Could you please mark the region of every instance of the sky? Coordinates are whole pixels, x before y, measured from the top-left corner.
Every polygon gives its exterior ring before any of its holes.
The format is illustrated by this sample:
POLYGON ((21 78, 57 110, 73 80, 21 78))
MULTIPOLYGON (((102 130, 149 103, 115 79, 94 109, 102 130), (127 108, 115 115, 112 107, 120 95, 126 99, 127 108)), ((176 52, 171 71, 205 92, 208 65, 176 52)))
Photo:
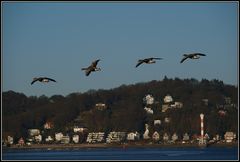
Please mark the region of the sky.
POLYGON ((38 96, 67 95, 78 92, 83 93, 92 89, 110 89, 125 85, 140 83, 155 80, 161 80, 165 77, 183 79, 194 78, 200 81, 204 78, 210 80, 215 79, 222 80, 225 84, 238 85, 238 2, 231 2, 1 2, 2 14, 2 45, 2 60, 2 92, 11 90, 22 93, 28 96, 38 96), (102 71, 94 72, 87 77, 81 68, 89 66, 95 59, 100 59, 98 66, 102 71), (193 53, 196 52, 207 54, 198 60, 187 60, 180 64, 183 54, 193 53), (149 57, 162 57, 154 64, 143 64, 136 68, 137 60, 149 57), (39 76, 54 78, 57 82, 46 83, 36 82, 31 86, 32 79, 39 76))

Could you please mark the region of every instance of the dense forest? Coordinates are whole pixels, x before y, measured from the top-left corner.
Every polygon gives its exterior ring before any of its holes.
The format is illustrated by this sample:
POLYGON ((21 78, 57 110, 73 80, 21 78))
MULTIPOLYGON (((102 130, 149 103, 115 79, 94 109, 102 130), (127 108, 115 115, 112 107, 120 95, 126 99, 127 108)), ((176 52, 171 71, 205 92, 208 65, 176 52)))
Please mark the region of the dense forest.
POLYGON ((203 79, 199 81, 195 79, 180 79, 178 78, 170 79, 166 77, 160 81, 153 80, 149 82, 139 83, 131 85, 125 85, 112 89, 105 90, 101 89, 97 90, 90 90, 84 93, 72 93, 66 96, 56 95, 49 97, 43 95, 39 97, 33 96, 28 97, 21 93, 10 91, 2 92, 2 129, 3 135, 11 135, 17 138, 22 136, 27 138, 27 130, 31 128, 37 128, 43 130, 43 126, 46 121, 50 121, 54 123, 54 127, 52 133, 59 131, 66 133, 69 132, 74 125, 78 125, 87 127, 89 131, 102 131, 106 132, 115 131, 137 131, 143 134, 145 122, 150 125, 150 135, 154 131, 174 133, 182 134, 186 132, 190 134, 200 134, 200 121, 199 114, 204 112, 205 118, 205 131, 210 135, 218 134, 222 135, 227 131, 233 131, 237 133, 238 127, 238 87, 231 85, 227 85, 217 79, 211 80, 203 79), (168 94, 176 101, 183 103, 182 109, 170 109, 165 112, 161 112, 164 97, 168 94), (147 105, 143 101, 143 97, 150 93, 154 98, 154 104, 150 106, 154 110, 154 114, 148 114, 143 108, 147 105), (163 121, 166 116, 172 120, 168 123, 163 123, 157 127, 152 124, 155 119, 159 119, 163 121), (95 108, 95 103, 103 103, 107 105, 107 109, 101 111, 95 108), (226 103, 225 97, 231 98, 231 103, 226 103), (208 104, 203 104, 203 99, 208 99, 208 104), (219 110, 226 112, 225 115, 220 115, 219 110))

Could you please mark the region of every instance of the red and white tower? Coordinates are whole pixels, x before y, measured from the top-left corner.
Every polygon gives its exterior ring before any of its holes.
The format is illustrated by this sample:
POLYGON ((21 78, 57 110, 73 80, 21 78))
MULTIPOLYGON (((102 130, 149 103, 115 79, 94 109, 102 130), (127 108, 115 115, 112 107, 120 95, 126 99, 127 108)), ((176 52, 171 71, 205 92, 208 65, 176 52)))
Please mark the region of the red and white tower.
POLYGON ((206 144, 206 141, 204 139, 204 114, 201 113, 200 115, 201 123, 201 139, 199 140, 199 144, 206 144))
POLYGON ((204 137, 204 124, 203 120, 204 118, 204 114, 200 114, 201 124, 201 139, 205 138, 204 137))

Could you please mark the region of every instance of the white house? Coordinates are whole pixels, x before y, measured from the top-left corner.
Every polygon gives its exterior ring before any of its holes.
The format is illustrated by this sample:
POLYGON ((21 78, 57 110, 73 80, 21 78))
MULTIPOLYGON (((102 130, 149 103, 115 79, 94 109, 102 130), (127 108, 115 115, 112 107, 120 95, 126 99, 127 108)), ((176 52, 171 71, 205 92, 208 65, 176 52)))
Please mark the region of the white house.
POLYGON ((42 140, 42 135, 38 134, 40 135, 34 136, 35 141, 38 143, 40 143, 42 140))
POLYGON ((7 137, 7 144, 11 144, 9 145, 13 144, 13 140, 14 142, 13 137, 9 136, 7 136, 7 137))
POLYGON ((105 133, 103 132, 92 132, 88 133, 88 134, 86 142, 90 143, 103 142, 104 140, 105 133))
POLYGON ((38 129, 28 129, 28 134, 31 136, 36 136, 40 134, 40 130, 38 129))
POLYGON ((61 141, 61 143, 66 144, 68 144, 70 142, 70 138, 67 134, 66 136, 62 136, 61 141))
POLYGON ((205 139, 208 140, 210 139, 209 135, 206 133, 204 136, 205 139))
POLYGON ((117 142, 121 142, 125 140, 126 138, 126 132, 116 132, 114 131, 109 133, 107 138, 106 139, 107 144, 108 143, 117 142))
POLYGON ((228 143, 232 142, 235 138, 236 140, 236 134, 233 132, 226 132, 224 136, 225 141, 228 143))
POLYGON ((45 138, 45 141, 48 142, 52 142, 54 140, 51 136, 47 136, 49 137, 45 138))
POLYGON ((154 120, 154 125, 161 125, 161 120, 154 120))
POLYGON ((60 132, 61 133, 55 133, 55 140, 57 141, 61 141, 61 140, 63 136, 64 135, 60 132))
POLYGON ((101 110, 105 110, 107 108, 106 104, 102 103, 99 103, 95 104, 96 109, 101 110))
POLYGON ((173 100, 172 96, 170 96, 169 94, 165 96, 164 99, 164 103, 168 103, 173 102, 173 100))
POLYGON ((87 131, 87 128, 85 127, 74 126, 73 131, 75 133, 79 132, 80 133, 84 133, 82 132, 87 131))
POLYGON ((104 140, 105 132, 99 132, 97 138, 97 142, 103 142, 104 140))
POLYGON ((188 133, 185 133, 183 136, 183 141, 186 141, 184 142, 189 141, 190 137, 189 137, 188 133))
POLYGON ((177 139, 178 141, 178 136, 175 132, 172 136, 172 140, 174 143, 177 139))
POLYGON ((171 119, 169 117, 165 117, 164 120, 165 123, 169 123, 171 119))
POLYGON ((143 101, 148 105, 152 105, 154 102, 154 97, 152 95, 148 94, 143 98, 143 101))
POLYGON ((218 141, 220 140, 220 136, 221 135, 217 134, 213 137, 213 140, 218 141))
POLYGON ((140 138, 140 134, 136 131, 135 133, 133 132, 128 133, 127 136, 127 140, 132 141, 139 140, 140 138))

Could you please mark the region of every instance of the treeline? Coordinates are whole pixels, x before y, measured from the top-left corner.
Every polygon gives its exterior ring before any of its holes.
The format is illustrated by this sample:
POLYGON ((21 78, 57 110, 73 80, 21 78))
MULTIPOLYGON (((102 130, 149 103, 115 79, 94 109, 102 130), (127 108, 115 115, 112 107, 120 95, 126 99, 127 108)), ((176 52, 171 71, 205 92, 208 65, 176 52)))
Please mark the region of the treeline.
POLYGON ((113 89, 105 90, 101 89, 97 90, 90 90, 85 93, 72 93, 66 96, 56 95, 49 97, 43 95, 39 97, 33 96, 28 97, 21 93, 10 91, 2 93, 2 127, 3 134, 10 134, 15 137, 27 137, 27 130, 31 128, 37 128, 42 130, 45 122, 50 121, 54 123, 54 129, 51 129, 52 133, 59 131, 67 133, 71 131, 71 128, 75 125, 79 125, 87 127, 91 131, 103 131, 107 132, 114 131, 137 131, 143 134, 145 122, 150 125, 150 135, 154 131, 173 133, 175 132, 181 135, 186 132, 190 134, 200 134, 200 122, 199 113, 205 113, 205 129, 211 136, 217 133, 221 135, 227 131, 232 131, 237 132, 238 128, 238 106, 219 107, 216 105, 225 105, 224 97, 230 97, 233 104, 238 104, 238 87, 231 85, 227 85, 218 80, 211 80, 203 79, 199 81, 195 79, 178 79, 180 78, 170 79, 166 77, 160 81, 153 80, 149 82, 130 85, 123 85, 113 89), (174 101, 178 101, 183 103, 182 109, 171 109, 164 113, 161 111, 164 97, 169 94, 173 97, 174 101), (148 94, 151 94, 155 100, 154 104, 150 106, 154 110, 154 114, 147 114, 143 107, 147 106, 143 102, 143 97, 148 94), (95 109, 95 103, 103 103, 107 105, 107 109, 102 111, 95 109), (154 119, 160 119, 163 123, 159 126, 153 126, 154 119), (223 108, 227 115, 222 116, 218 113, 223 108), (203 104, 202 99, 209 99, 209 105, 203 104), (171 118, 169 123, 164 122, 165 117, 171 118))

